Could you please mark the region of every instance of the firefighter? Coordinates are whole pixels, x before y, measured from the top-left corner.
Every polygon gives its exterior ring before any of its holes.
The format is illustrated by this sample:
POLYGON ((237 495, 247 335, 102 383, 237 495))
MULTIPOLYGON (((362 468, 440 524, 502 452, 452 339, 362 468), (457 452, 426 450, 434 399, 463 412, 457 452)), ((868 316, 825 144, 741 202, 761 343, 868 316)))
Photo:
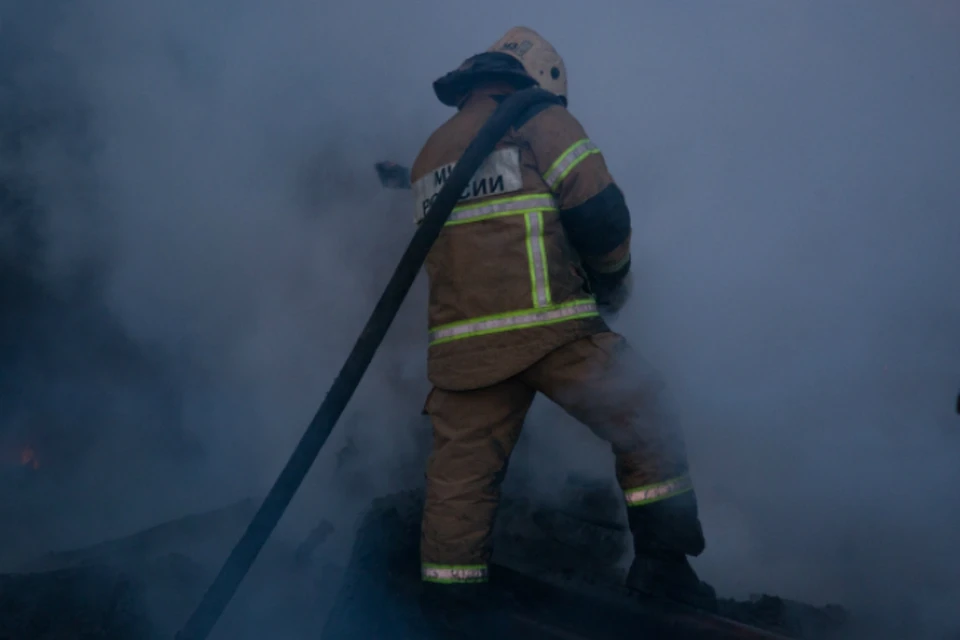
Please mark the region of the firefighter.
POLYGON ((410 170, 416 221, 420 222, 462 153, 500 102, 509 92, 536 85, 557 95, 557 103, 534 106, 522 115, 472 178, 426 260, 429 283, 429 335, 428 376, 433 386, 424 408, 433 424, 433 448, 429 459, 421 539, 422 577, 427 598, 453 599, 485 589, 491 552, 491 533, 505 470, 528 410, 539 391, 612 445, 616 476, 623 491, 636 554, 626 582, 632 588, 710 609, 716 604, 713 589, 698 578, 688 561, 705 547, 681 431, 670 414, 660 378, 601 317, 601 311, 617 312, 629 294, 631 221, 623 193, 609 173, 603 155, 566 108, 567 82, 564 62, 550 44, 530 28, 515 27, 488 49, 433 83, 437 98, 458 111, 429 137, 410 170))

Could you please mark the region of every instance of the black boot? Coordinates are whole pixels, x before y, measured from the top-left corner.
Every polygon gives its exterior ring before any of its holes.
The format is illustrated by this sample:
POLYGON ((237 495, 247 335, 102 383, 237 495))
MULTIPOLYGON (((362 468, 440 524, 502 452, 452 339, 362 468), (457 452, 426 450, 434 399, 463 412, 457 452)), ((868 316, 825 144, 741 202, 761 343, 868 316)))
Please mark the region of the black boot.
POLYGON ((631 507, 628 511, 630 526, 634 539, 635 558, 627 577, 626 586, 653 596, 662 597, 709 611, 717 611, 716 591, 708 584, 700 580, 686 556, 697 556, 705 549, 705 542, 698 516, 695 495, 690 491, 684 494, 646 505, 631 507))
POLYGON ((467 629, 494 637, 504 634, 510 627, 510 620, 506 616, 501 602, 502 596, 489 583, 467 584, 443 584, 423 582, 420 600, 420 608, 422 619, 426 624, 428 637, 446 640, 453 637, 458 637, 467 629))
POLYGON ((514 626, 513 615, 528 608, 530 604, 527 598, 519 597, 503 581, 496 578, 497 573, 492 571, 491 582, 470 584, 443 584, 423 582, 420 600, 421 615, 434 637, 448 640, 467 629, 488 637, 510 637, 514 626))
POLYGON ((421 614, 431 627, 439 629, 449 628, 456 629, 465 624, 473 624, 485 609, 485 605, 489 598, 489 585, 485 583, 477 584, 444 584, 423 582, 419 602, 421 614))
POLYGON ((699 579, 684 553, 669 551, 646 551, 636 555, 628 574, 625 584, 630 588, 655 597, 661 597, 712 612, 717 610, 716 593, 712 586, 699 579))

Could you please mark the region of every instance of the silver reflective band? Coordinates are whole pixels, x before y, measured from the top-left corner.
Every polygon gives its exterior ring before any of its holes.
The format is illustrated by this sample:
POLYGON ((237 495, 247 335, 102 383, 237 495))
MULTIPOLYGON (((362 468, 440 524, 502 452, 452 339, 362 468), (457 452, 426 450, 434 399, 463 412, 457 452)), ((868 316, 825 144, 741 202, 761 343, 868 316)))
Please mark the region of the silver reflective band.
MULTIPOLYGON (((523 188, 523 183, 519 147, 509 147, 492 152, 480 166, 460 196, 459 202, 516 192, 523 188)), ((411 186, 413 192, 415 207, 415 223, 420 223, 454 170, 456 163, 450 163, 427 173, 411 186)))
POLYGON ((422 568, 422 578, 427 581, 444 582, 476 582, 485 581, 488 576, 488 568, 484 565, 449 566, 439 565, 424 565, 422 568))
POLYGON ((471 207, 456 207, 448 219, 447 224, 461 223, 516 213, 521 213, 533 210, 550 210, 555 209, 556 205, 552 195, 539 195, 538 196, 526 197, 522 196, 490 202, 481 206, 471 207))
POLYGON ((597 304, 593 301, 583 301, 575 303, 562 305, 541 310, 532 310, 500 315, 474 321, 439 327, 429 332, 429 344, 477 335, 482 335, 531 326, 547 324, 580 316, 598 315, 597 304))
POLYGON ((599 152, 598 148, 590 140, 586 139, 578 142, 564 153, 561 157, 548 171, 543 178, 552 191, 558 184, 570 171, 577 164, 585 157, 590 154, 599 152))
POLYGON ((625 491, 625 495, 628 506, 640 506, 678 495, 684 493, 693 489, 692 480, 688 474, 681 477, 658 483, 625 491))
POLYGON ((533 293, 533 302, 535 307, 548 307, 551 302, 548 279, 549 279, 543 235, 543 217, 541 212, 526 213, 527 239, 527 248, 531 274, 533 293))

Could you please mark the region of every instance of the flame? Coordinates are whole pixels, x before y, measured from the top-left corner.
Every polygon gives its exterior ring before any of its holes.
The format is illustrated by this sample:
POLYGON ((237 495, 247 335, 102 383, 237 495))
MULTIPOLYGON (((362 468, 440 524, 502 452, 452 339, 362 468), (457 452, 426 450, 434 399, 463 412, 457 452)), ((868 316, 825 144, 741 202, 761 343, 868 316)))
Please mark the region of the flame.
POLYGON ((39 469, 40 464, 35 452, 30 446, 25 446, 20 453, 20 462, 22 466, 31 468, 35 470, 39 469))

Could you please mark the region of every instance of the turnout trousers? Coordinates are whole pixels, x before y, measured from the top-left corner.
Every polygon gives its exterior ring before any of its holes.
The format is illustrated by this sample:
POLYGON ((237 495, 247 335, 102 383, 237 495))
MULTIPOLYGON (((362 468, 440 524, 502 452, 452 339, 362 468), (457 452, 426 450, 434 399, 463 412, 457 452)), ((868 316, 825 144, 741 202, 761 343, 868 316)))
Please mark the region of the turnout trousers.
POLYGON ((705 547, 688 470, 683 436, 668 408, 661 379, 618 334, 606 331, 561 346, 518 375, 489 387, 462 392, 433 388, 424 408, 432 420, 434 441, 426 472, 426 498, 421 531, 422 578, 427 582, 449 584, 482 583, 488 580, 488 563, 492 554, 491 537, 503 477, 526 415, 538 391, 549 398, 611 445, 615 458, 615 472, 625 500, 634 534, 646 546, 666 548, 697 556, 705 547), (663 508, 673 503, 679 508, 663 508))

